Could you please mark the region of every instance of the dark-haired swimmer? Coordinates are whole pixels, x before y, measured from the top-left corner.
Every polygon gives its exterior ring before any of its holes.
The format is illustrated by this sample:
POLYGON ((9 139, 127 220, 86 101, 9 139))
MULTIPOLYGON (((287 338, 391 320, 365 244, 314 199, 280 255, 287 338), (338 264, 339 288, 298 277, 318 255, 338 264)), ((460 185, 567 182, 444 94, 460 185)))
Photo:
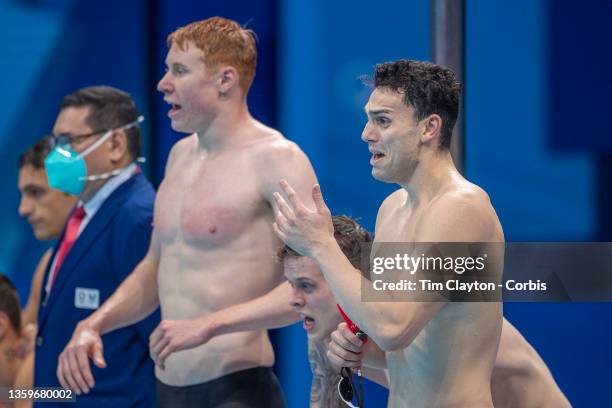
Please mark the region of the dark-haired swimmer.
MULTIPOLYGON (((322 272, 335 298, 349 316, 385 353, 378 356, 378 366, 387 364, 390 390, 389 407, 493 407, 490 383, 502 326, 502 306, 495 302, 449 302, 446 297, 426 302, 389 301, 385 302, 361 302, 362 275, 345 257, 328 228, 330 215, 317 185, 312 189, 316 210, 307 209, 294 193, 290 183, 282 182, 281 187, 286 198, 277 193, 276 231, 280 238, 297 252, 313 259, 322 272)), ((451 71, 431 63, 405 60, 376 65, 374 89, 365 108, 368 119, 362 134, 371 154, 372 175, 378 180, 398 184, 401 188, 385 199, 378 212, 375 234, 375 245, 380 242, 504 242, 504 237, 500 223, 487 195, 482 189, 463 178, 454 165, 449 149, 452 131, 459 109, 460 86, 451 71)), ((501 258, 488 259, 501 278, 501 258)), ((391 301, 395 294, 388 294, 391 301)))

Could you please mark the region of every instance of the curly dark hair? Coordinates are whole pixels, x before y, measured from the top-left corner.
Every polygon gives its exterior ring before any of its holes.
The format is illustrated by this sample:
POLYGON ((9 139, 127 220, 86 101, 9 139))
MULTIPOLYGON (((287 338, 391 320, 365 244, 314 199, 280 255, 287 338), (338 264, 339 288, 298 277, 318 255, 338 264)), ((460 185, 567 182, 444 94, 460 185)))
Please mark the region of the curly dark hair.
POLYGON ((458 116, 460 95, 462 87, 451 70, 429 62, 409 60, 399 60, 392 62, 387 62, 375 65, 374 88, 386 88, 403 93, 405 105, 414 108, 416 120, 421 120, 432 114, 438 114, 442 120, 442 125, 439 148, 447 151, 450 147, 452 131, 458 116))
MULTIPOLYGON (((363 244, 371 242, 372 238, 370 233, 358 224, 356 220, 348 216, 343 215, 339 215, 332 218, 334 229, 334 236, 344 254, 355 268, 361 269, 361 257, 363 244)), ((303 256, 285 244, 277 253, 278 260, 281 261, 286 257, 292 256, 295 257, 303 256)))

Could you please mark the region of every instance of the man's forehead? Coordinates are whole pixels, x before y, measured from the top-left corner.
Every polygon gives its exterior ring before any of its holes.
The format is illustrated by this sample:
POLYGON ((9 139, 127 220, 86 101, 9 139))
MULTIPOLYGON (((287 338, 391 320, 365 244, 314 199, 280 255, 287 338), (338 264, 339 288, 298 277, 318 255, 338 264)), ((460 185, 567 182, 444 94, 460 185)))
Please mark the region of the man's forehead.
POLYGON ((29 164, 22 167, 19 171, 18 178, 18 182, 19 186, 25 187, 30 186, 35 186, 44 187, 48 185, 46 174, 44 169, 38 169, 29 164))
POLYGON ((166 65, 170 65, 174 63, 181 63, 186 64, 198 61, 202 61, 204 55, 202 50, 196 46, 193 41, 186 41, 180 46, 175 41, 168 52, 165 61, 166 65))
POLYGON ((91 109, 89 106, 84 106, 76 107, 73 106, 62 109, 59 113, 54 126, 54 134, 69 133, 83 133, 92 131, 90 127, 87 123, 87 119, 89 116, 91 109))
POLYGON ((290 280, 307 279, 316 279, 320 274, 322 277, 322 273, 315 262, 308 257, 300 256, 299 257, 293 256, 288 256, 284 258, 284 271, 286 278, 290 280))
POLYGON ((392 112, 409 108, 404 103, 403 93, 385 88, 376 88, 371 94, 367 103, 364 108, 366 112, 392 112))

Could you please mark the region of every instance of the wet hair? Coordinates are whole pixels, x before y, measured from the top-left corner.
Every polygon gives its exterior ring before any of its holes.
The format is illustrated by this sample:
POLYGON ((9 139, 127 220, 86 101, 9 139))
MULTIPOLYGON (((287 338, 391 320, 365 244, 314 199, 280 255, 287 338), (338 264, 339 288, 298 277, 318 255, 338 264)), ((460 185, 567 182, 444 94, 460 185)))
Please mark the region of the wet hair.
POLYGON ((44 169, 44 161, 46 157, 49 153, 51 149, 50 143, 48 138, 43 138, 39 140, 32 146, 20 155, 18 161, 18 166, 21 170, 24 166, 29 165, 39 170, 44 169))
MULTIPOLYGON (((344 254, 349 260, 354 267, 361 270, 362 249, 363 245, 372 241, 371 234, 357 223, 357 221, 345 215, 339 215, 332 218, 334 229, 334 236, 344 254)), ((303 256, 285 244, 277 253, 277 258, 281 261, 288 257, 298 257, 303 256)))
POLYGON ((238 71, 241 89, 246 96, 255 76, 257 57, 256 38, 254 32, 241 26, 237 22, 220 17, 213 17, 195 22, 180 28, 170 34, 167 38, 168 48, 175 44, 182 50, 185 51, 190 41, 204 53, 203 62, 207 68, 213 69, 222 64, 230 65, 238 71))
POLYGON ((21 312, 17 290, 9 278, 5 275, 0 273, 0 312, 6 313, 13 328, 17 333, 21 333, 21 312))
POLYGON ((456 122, 459 110, 459 103, 462 86, 456 79, 454 73, 448 69, 429 62, 409 60, 400 60, 392 62, 387 62, 375 65, 374 88, 386 88, 403 94, 405 104, 414 109, 416 119, 421 120, 432 114, 438 114, 442 120, 442 125, 439 148, 443 150, 449 150, 453 128, 456 122))
MULTIPOLYGON (((130 94, 113 87, 107 86, 93 86, 80 89, 64 97, 60 105, 61 110, 72 107, 75 108, 88 107, 90 111, 85 123, 94 131, 103 131, 120 127, 136 121, 139 115, 134 101, 130 94)), ((127 148, 131 158, 136 159, 139 154, 141 146, 140 134, 140 130, 139 126, 133 126, 125 130, 127 138, 127 148)))

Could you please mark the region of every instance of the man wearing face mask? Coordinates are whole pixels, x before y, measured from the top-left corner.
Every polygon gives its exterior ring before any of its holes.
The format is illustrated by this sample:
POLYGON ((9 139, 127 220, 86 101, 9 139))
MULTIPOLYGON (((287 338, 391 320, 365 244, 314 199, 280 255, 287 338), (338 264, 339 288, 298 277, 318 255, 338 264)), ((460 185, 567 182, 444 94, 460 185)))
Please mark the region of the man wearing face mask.
MULTIPOLYGON (((133 100, 128 94, 112 87, 96 86, 81 89, 63 99, 53 130, 52 142, 53 148, 45 160, 45 167, 51 187, 78 197, 78 202, 68 220, 63 234, 53 252, 42 282, 41 303, 38 315, 38 336, 36 340, 34 387, 60 387, 56 371, 58 359, 77 324, 98 308, 116 289, 146 253, 151 236, 154 191, 136 163, 140 147, 139 117, 133 100)), ((80 407, 150 407, 155 405, 153 364, 148 357, 148 337, 159 321, 159 316, 157 312, 137 324, 129 325, 108 335, 104 356, 99 349, 93 355, 96 386, 88 395, 77 395, 76 405, 80 407)), ((76 366, 84 362, 75 360, 70 363, 76 366)), ((54 404, 44 403, 46 408, 54 404)))

